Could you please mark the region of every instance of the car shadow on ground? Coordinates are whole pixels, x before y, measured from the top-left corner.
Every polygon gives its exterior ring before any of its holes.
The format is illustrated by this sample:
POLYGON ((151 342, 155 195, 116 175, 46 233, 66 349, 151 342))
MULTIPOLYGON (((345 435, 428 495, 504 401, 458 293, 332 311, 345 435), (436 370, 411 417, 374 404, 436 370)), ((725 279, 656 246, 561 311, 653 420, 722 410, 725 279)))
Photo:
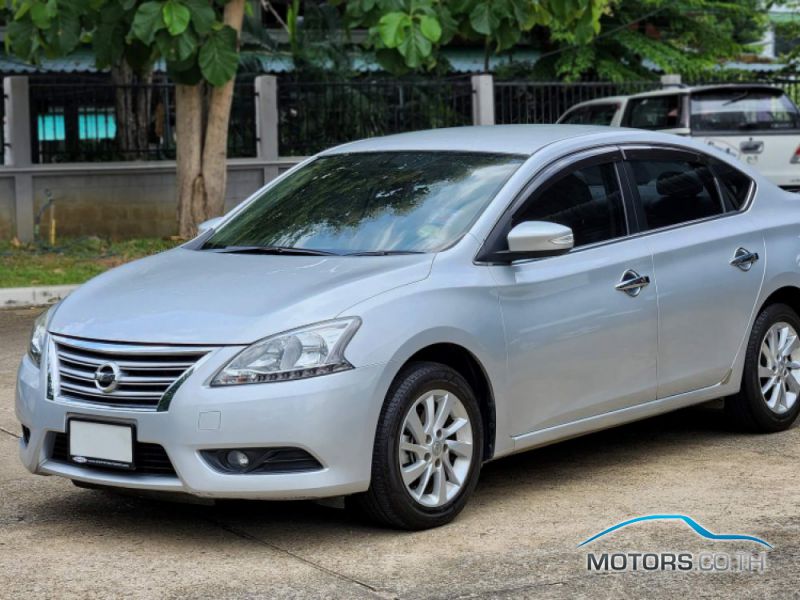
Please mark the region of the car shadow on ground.
MULTIPOLYGON (((746 434, 735 429, 718 406, 702 406, 688 409, 600 432, 498 460, 485 465, 470 510, 492 513, 495 502, 506 502, 521 494, 530 495, 538 488, 546 490, 594 477, 600 470, 622 468, 641 461, 685 458, 694 447, 746 434)), ((173 536, 203 522, 226 530, 240 537, 248 537, 243 529, 255 526, 268 533, 277 543, 283 535, 295 535, 306 530, 318 539, 344 531, 379 536, 387 532, 360 521, 346 511, 308 501, 221 501, 211 505, 188 504, 177 499, 143 497, 125 492, 70 489, 70 493, 40 498, 36 512, 53 518, 90 523, 116 534, 147 530, 156 535, 173 536)), ((200 531, 194 530, 191 543, 196 543, 200 531)))

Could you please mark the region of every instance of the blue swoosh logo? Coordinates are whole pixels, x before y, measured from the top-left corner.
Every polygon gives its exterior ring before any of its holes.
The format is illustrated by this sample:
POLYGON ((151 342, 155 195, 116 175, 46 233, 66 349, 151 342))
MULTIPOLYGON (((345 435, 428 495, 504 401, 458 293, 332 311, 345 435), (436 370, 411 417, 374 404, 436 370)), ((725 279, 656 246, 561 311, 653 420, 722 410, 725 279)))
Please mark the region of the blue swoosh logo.
POLYGON ((617 524, 589 538, 578 545, 579 548, 615 531, 636 523, 645 521, 662 520, 678 520, 684 522, 700 536, 704 538, 716 541, 751 541, 772 549, 772 545, 761 539, 750 535, 732 534, 714 534, 689 517, 684 515, 661 515, 657 514, 634 518, 617 524))

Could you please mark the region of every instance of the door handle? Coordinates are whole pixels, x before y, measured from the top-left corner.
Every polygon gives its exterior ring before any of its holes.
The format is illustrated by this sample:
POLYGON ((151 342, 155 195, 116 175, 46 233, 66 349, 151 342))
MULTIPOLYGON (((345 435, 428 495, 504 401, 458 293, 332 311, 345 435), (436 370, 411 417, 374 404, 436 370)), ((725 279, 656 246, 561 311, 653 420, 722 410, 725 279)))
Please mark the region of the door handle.
POLYGON ((632 297, 638 296, 643 288, 650 284, 650 278, 646 275, 641 275, 634 270, 628 268, 623 275, 619 283, 614 286, 616 290, 624 292, 632 297))
POLYGON ((749 251, 745 248, 739 246, 730 262, 730 265, 734 266, 744 271, 749 271, 754 263, 759 259, 759 254, 749 251))

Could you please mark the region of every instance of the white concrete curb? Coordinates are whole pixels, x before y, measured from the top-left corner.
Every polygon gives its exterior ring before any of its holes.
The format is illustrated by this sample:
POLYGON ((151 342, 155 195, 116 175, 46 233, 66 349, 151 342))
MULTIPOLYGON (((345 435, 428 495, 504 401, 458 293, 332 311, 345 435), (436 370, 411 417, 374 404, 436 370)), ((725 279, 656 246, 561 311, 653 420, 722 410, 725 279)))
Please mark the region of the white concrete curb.
POLYGON ((26 287, 24 288, 0 288, 0 309, 7 308, 20 308, 52 304, 63 298, 76 289, 79 285, 62 285, 60 286, 26 287))

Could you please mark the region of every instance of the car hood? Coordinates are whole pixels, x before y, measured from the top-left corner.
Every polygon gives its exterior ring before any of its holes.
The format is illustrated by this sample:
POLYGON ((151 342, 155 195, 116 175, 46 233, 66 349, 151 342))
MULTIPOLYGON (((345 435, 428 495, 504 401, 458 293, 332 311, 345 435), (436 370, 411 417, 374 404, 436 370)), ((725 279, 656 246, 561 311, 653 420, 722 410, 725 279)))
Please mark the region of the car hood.
POLYGON ((347 257, 228 254, 180 248, 127 264, 99 276, 77 289, 60 304, 51 319, 49 330, 57 334, 107 341, 153 343, 221 345, 249 344, 263 337, 312 323, 333 318, 357 303, 388 290, 424 279, 430 274, 433 254, 347 257))

